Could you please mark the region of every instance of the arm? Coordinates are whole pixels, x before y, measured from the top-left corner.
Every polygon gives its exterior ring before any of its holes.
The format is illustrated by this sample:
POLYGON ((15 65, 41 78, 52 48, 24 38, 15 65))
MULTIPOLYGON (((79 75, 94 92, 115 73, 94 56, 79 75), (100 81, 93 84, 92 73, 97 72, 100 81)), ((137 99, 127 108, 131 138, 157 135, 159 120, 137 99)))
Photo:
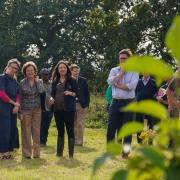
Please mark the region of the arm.
POLYGON ((36 80, 36 84, 38 92, 38 93, 42 94, 44 92, 44 88, 43 81, 41 79, 37 79, 39 80, 36 80))
POLYGON ((107 81, 109 85, 113 85, 119 81, 122 77, 124 74, 124 73, 121 69, 121 72, 117 73, 117 69, 114 68, 112 69, 111 70, 107 81))
POLYGON ((126 84, 121 83, 119 84, 115 83, 117 84, 114 85, 120 89, 127 91, 131 90, 135 90, 138 82, 139 81, 139 77, 138 73, 133 73, 132 77, 130 82, 126 84))

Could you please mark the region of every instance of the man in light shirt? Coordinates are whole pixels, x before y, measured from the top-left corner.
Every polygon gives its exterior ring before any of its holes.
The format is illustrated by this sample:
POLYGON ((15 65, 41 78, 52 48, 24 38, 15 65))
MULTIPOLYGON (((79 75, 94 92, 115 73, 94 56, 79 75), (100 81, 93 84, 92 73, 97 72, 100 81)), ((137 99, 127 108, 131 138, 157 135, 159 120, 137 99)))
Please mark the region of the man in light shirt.
MULTIPOLYGON (((122 108, 126 106, 130 103, 135 99, 135 91, 139 78, 139 77, 138 73, 134 72, 124 72, 119 65, 116 67, 111 69, 107 82, 108 82, 108 84, 112 86, 112 96, 113 100, 110 106, 107 133, 107 142, 113 141, 115 139, 115 135, 117 131, 119 131, 122 126, 127 123, 133 120, 133 113, 129 112, 122 112, 121 109, 122 108)), ((132 54, 131 50, 129 49, 124 49, 119 52, 119 62, 122 63, 126 61, 132 54)), ((129 136, 125 137, 124 138, 123 143, 125 148, 126 147, 130 147, 132 139, 132 135, 129 136)), ((122 157, 124 158, 128 158, 129 151, 127 152, 123 151, 122 157)))

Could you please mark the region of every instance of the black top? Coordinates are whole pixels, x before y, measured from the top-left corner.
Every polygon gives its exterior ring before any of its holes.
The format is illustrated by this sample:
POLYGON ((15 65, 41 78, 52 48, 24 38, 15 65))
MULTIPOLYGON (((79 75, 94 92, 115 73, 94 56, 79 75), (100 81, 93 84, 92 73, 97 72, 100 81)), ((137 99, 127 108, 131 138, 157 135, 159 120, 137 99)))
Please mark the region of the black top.
MULTIPOLYGON (((64 95, 65 110, 68 111, 75 111, 75 106, 76 104, 75 97, 69 95, 67 96, 64 95)), ((77 84, 75 79, 74 78, 70 78, 65 81, 65 86, 64 91, 68 90, 69 91, 73 92, 77 94, 77 84)), ((59 82, 55 81, 52 84, 52 91, 51 95, 55 100, 56 91, 56 87, 58 83, 59 82)))
POLYGON ((84 108, 85 108, 89 106, 90 98, 90 96, 88 87, 87 80, 83 77, 79 76, 77 82, 78 86, 77 97, 79 102, 83 109, 84 108))
POLYGON ((155 100, 155 96, 158 90, 158 89, 155 82, 151 77, 145 86, 143 82, 143 81, 142 77, 141 79, 139 79, 136 89, 136 100, 139 101, 147 99, 150 99, 155 100))

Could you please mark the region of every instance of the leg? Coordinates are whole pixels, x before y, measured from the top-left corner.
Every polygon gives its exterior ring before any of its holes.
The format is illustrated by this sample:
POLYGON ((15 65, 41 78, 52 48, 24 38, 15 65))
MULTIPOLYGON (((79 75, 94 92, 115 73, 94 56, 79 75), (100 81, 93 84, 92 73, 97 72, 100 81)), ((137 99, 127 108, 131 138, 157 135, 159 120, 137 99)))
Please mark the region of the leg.
POLYGON ((57 145, 57 156, 61 156, 61 157, 63 156, 64 144, 64 118, 65 114, 64 116, 64 111, 55 111, 54 115, 57 129, 58 130, 57 145))
POLYGON ((83 137, 84 131, 85 119, 85 115, 87 110, 86 108, 82 108, 80 104, 81 103, 76 103, 76 114, 74 124, 75 129, 74 127, 75 133, 74 132, 75 136, 75 144, 79 145, 83 145, 83 137))
POLYGON ((22 115, 21 125, 21 129, 22 145, 22 155, 25 157, 31 157, 32 150, 31 147, 31 134, 32 118, 32 112, 30 111, 26 111, 28 112, 23 112, 22 115))
POLYGON ((72 158, 73 158, 74 152, 74 118, 75 112, 73 111, 66 111, 65 114, 65 121, 66 129, 68 136, 68 141, 69 153, 69 157, 72 158))
MULTIPOLYGON (((144 115, 140 113, 136 113, 136 121, 142 123, 144 123, 144 115)), ((140 145, 142 143, 142 139, 139 137, 141 134, 141 132, 138 132, 137 135, 137 141, 140 145)))
POLYGON ((38 108, 38 109, 33 110, 32 128, 32 132, 33 146, 33 157, 35 158, 39 158, 40 156, 40 133, 41 117, 41 109, 38 108))

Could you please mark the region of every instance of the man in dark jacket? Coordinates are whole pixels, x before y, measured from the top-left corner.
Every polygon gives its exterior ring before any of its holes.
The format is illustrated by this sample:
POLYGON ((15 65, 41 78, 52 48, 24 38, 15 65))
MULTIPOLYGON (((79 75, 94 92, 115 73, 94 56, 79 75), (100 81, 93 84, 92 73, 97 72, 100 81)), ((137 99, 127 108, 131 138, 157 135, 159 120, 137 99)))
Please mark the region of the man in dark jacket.
MULTIPOLYGON (((158 90, 158 86, 157 88, 155 81, 149 75, 145 75, 140 79, 139 80, 136 89, 136 99, 137 101, 146 100, 155 100, 156 94, 158 90)), ((136 120, 140 122, 144 122, 145 117, 148 121, 148 123, 149 129, 153 129, 153 127, 155 123, 155 119, 152 117, 148 115, 137 113, 136 116, 136 120)), ((141 143, 142 141, 139 137, 141 133, 137 133, 137 139, 138 143, 141 143)))
POLYGON ((89 107, 90 98, 87 81, 84 77, 79 76, 80 71, 80 67, 78 65, 74 64, 72 64, 70 68, 70 69, 72 73, 73 78, 75 78, 77 82, 78 86, 78 89, 76 99, 76 111, 74 125, 75 143, 77 145, 78 145, 82 146, 83 144, 84 124, 85 126, 85 116, 87 111, 88 105, 89 107))

